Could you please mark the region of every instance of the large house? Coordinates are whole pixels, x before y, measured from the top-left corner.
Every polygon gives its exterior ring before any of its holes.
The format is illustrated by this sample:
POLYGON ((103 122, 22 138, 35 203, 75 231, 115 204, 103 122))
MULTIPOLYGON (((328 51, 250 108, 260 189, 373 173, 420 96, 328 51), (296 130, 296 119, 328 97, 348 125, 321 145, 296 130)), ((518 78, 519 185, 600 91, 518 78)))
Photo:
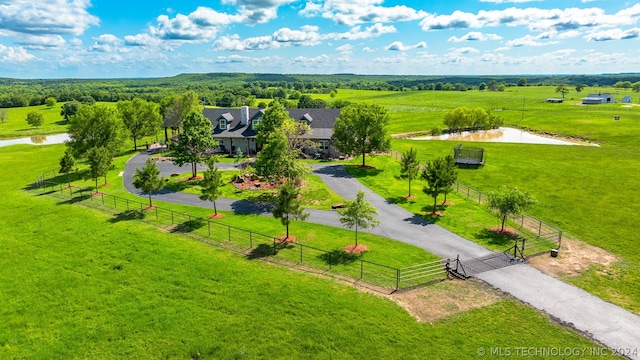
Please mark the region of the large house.
MULTIPOLYGON (((256 109, 245 106, 240 108, 207 108, 203 110, 203 115, 212 122, 212 135, 219 145, 217 151, 233 155, 239 147, 244 154, 252 155, 261 149, 256 145, 256 130, 266 109, 256 109)), ((306 122, 313 131, 309 134, 303 134, 301 138, 306 138, 318 143, 317 149, 306 149, 313 153, 317 152, 325 157, 337 155, 336 149, 331 146, 331 140, 336 119, 340 116, 340 109, 321 109, 317 108, 301 109, 287 109, 290 117, 296 121, 306 122)), ((171 124, 165 121, 165 128, 176 128, 171 124)))
POLYGON ((582 104, 586 105, 595 104, 599 104, 616 103, 616 99, 609 94, 607 93, 601 93, 597 94, 590 94, 586 97, 582 99, 582 104))

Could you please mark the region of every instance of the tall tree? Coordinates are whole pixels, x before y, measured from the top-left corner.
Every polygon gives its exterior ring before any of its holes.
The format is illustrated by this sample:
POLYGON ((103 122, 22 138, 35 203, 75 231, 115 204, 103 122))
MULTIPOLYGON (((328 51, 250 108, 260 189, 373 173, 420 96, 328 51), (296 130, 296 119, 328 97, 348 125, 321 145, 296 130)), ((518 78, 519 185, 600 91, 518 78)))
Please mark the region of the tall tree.
POLYGON ((98 177, 105 177, 105 185, 106 183, 106 176, 112 164, 112 157, 107 148, 101 147, 96 147, 90 149, 87 154, 88 161, 90 166, 90 174, 91 178, 95 179, 95 185, 96 193, 98 193, 98 177))
POLYGON ((60 115, 63 116, 66 121, 69 121, 69 118, 75 115, 77 112, 81 104, 80 102, 74 100, 74 101, 67 102, 63 104, 61 110, 60 115))
POLYGON ((435 160, 428 161, 421 175, 422 179, 427 182, 428 186, 423 187, 423 192, 434 199, 432 214, 437 214, 437 196, 443 192, 445 172, 446 167, 444 158, 436 158, 435 160))
POLYGON ((525 192, 522 192, 515 188, 510 190, 503 186, 499 191, 490 192, 488 195, 488 207, 495 211, 496 215, 501 221, 501 231, 504 231, 506 221, 510 215, 520 215, 531 205, 535 203, 535 200, 531 198, 529 194, 525 192))
POLYGON ((124 128, 122 122, 118 117, 116 109, 112 106, 101 104, 94 105, 81 105, 78 110, 75 116, 69 118, 68 131, 70 138, 67 144, 72 150, 74 157, 79 158, 85 157, 90 149, 100 147, 105 148, 109 156, 113 156, 120 150, 125 139, 124 128))
POLYGON ((292 219, 305 220, 309 214, 304 212, 304 209, 299 198, 300 192, 298 187, 296 187, 294 182, 288 179, 279 189, 276 201, 276 205, 272 212, 273 216, 280 219, 282 224, 286 227, 286 236, 285 240, 289 238, 289 225, 292 219))
POLYGON ((208 167, 203 173, 203 179, 200 181, 201 191, 200 199, 203 200, 212 202, 214 207, 214 215, 218 214, 217 212, 216 201, 221 194, 221 188, 224 184, 221 173, 216 165, 215 166, 216 161, 215 157, 209 157, 206 161, 208 167))
POLYGON ((420 165, 417 159, 417 150, 412 147, 408 150, 402 154, 400 161, 401 169, 401 176, 408 179, 409 186, 408 193, 408 197, 411 197, 411 184, 412 180, 418 177, 419 173, 419 169, 420 165))
POLYGON ((298 160, 299 150, 291 150, 286 136, 282 131, 271 132, 266 143, 260 152, 256 156, 255 166, 257 175, 267 178, 271 182, 275 182, 282 178, 293 180, 304 177, 309 171, 308 167, 298 160))
POLYGON ((36 128, 41 126, 44 122, 44 116, 42 113, 33 111, 35 112, 30 112, 27 114, 26 121, 29 125, 36 128))
POLYGON ((455 108, 447 113, 444 117, 444 123, 452 133, 453 132, 461 131, 463 128, 471 126, 472 122, 473 122, 472 117, 473 117, 471 109, 463 106, 455 108))
POLYGON ((60 173, 65 173, 67 176, 68 185, 70 186, 70 173, 75 165, 75 160, 69 148, 66 148, 65 152, 63 156, 60 160, 59 162, 60 168, 60 173))
POLYGON ((149 207, 152 207, 152 194, 154 191, 158 191, 162 189, 164 180, 160 176, 160 172, 155 162, 150 158, 148 158, 143 169, 135 168, 134 180, 133 184, 136 189, 140 189, 148 194, 149 202, 149 207))
POLYGON ((202 108, 198 94, 191 90, 190 90, 181 95, 173 97, 169 100, 169 104, 165 106, 164 116, 170 127, 175 129, 179 128, 190 113, 196 111, 201 111, 202 108))
POLYGON ((256 141, 258 145, 263 146, 265 145, 270 135, 275 132, 280 130, 285 121, 290 118, 288 112, 282 104, 278 102, 272 102, 270 106, 266 109, 258 127, 256 130, 256 141))
POLYGON ((352 104, 342 109, 340 116, 335 122, 333 138, 337 149, 345 153, 355 155, 362 155, 362 166, 365 166, 365 155, 374 151, 388 151, 390 148, 390 137, 388 133, 387 126, 389 119, 386 109, 382 106, 375 104, 352 104))
POLYGON ((46 106, 51 107, 55 106, 57 103, 57 101, 55 97, 49 97, 45 99, 45 102, 46 106))
POLYGON ((575 91, 579 93, 585 88, 588 86, 580 83, 575 85, 575 91))
POLYGON ((571 89, 566 85, 562 84, 558 85, 557 86, 555 92, 557 93, 561 93, 563 98, 564 98, 566 94, 570 92, 571 89))
POLYGON ((355 228, 355 245, 358 246, 358 228, 366 229, 376 227, 379 223, 379 221, 373 217, 379 213, 376 209, 364 199, 365 194, 361 189, 357 194, 355 200, 347 201, 344 208, 338 210, 340 223, 350 229, 355 228))
POLYGON ((301 150, 305 148, 314 148, 318 146, 318 144, 307 137, 313 133, 313 131, 308 123, 303 121, 298 121, 291 118, 285 119, 280 128, 284 133, 288 140, 290 150, 292 151, 301 150))
POLYGON ((140 98, 136 98, 130 101, 119 101, 116 105, 125 127, 127 128, 134 143, 134 150, 137 150, 137 140, 145 136, 151 136, 157 134, 162 122, 162 118, 159 111, 159 105, 155 103, 144 100, 140 98))
POLYGON ((178 142, 174 148, 175 156, 174 161, 179 167, 187 163, 191 163, 192 169, 192 176, 194 179, 197 175, 197 163, 204 158, 207 151, 217 146, 217 142, 212 137, 211 122, 199 111, 192 111, 186 118, 182 124, 183 130, 178 136, 178 142))
POLYGON ((7 111, 6 109, 0 109, 0 121, 3 123, 8 120, 8 116, 7 111))

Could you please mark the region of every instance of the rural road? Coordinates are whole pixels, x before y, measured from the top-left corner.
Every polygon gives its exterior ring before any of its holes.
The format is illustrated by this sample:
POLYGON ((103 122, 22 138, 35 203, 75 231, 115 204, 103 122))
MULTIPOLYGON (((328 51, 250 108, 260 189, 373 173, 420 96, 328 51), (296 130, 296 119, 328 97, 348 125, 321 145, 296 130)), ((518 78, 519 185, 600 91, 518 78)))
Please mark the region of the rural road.
MULTIPOLYGON (((629 350, 629 358, 640 359, 640 317, 630 312, 603 300, 583 290, 552 277, 524 263, 475 274, 477 278, 549 315, 558 321, 586 334, 610 349, 629 350)), ((381 222, 371 233, 420 247, 443 258, 455 259, 458 254, 462 262, 494 253, 437 225, 430 223, 400 207, 390 203, 351 177, 342 165, 315 165, 313 171, 333 190, 346 199, 353 199, 359 190, 366 192, 366 200, 378 209, 381 222)), ((238 212, 270 215, 268 207, 241 200, 219 199, 215 202, 218 209, 238 212)), ((166 191, 153 195, 156 199, 168 202, 211 208, 211 202, 200 200, 197 195, 166 191)), ((142 168, 150 154, 142 152, 128 161, 124 174, 124 184, 126 189, 134 194, 145 197, 146 195, 132 186, 135 168, 142 168)), ((337 227, 341 227, 336 211, 308 209, 310 215, 306 221, 337 227)), ((190 166, 179 168, 168 161, 157 163, 162 175, 190 172, 190 166)), ((233 164, 220 163, 219 168, 234 168, 233 164)), ((526 339, 521 339, 524 343, 513 344, 514 347, 527 347, 526 339)), ((563 348, 563 344, 550 344, 557 348, 563 348)))

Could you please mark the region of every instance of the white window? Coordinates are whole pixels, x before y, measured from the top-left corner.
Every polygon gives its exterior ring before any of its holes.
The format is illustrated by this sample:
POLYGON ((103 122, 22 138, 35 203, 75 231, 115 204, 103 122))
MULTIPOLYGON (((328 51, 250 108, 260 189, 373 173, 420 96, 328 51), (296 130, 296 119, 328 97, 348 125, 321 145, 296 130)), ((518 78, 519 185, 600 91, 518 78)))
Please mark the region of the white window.
POLYGON ((320 140, 320 143, 322 151, 327 151, 329 148, 329 142, 326 140, 320 140))
POLYGON ((219 129, 224 130, 227 128, 227 120, 225 118, 221 118, 219 121, 219 129))

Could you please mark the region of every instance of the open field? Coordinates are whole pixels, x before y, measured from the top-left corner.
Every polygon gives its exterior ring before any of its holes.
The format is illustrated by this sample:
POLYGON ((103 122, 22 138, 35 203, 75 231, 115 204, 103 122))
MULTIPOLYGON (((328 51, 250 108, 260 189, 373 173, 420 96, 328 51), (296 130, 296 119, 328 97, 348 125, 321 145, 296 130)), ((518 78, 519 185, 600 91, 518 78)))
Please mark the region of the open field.
POLYGON ((59 103, 52 107, 46 105, 27 107, 2 109, 6 111, 6 118, 4 122, 0 122, 0 138, 10 138, 32 136, 60 133, 66 132, 66 122, 60 114, 62 103, 59 103), (37 128, 32 127, 26 122, 27 114, 31 112, 39 112, 43 114, 45 120, 43 125, 37 128))
MULTIPOLYGON (((112 221, 109 214, 62 202, 47 196, 34 196, 22 189, 30 180, 51 167, 63 153, 63 145, 39 147, 20 145, 0 149, 0 164, 11 171, 0 174, 0 195, 4 200, 0 225, 3 229, 3 241, 0 250, 0 302, 4 305, 0 310, 0 358, 98 358, 119 357, 142 358, 378 358, 475 357, 479 347, 560 347, 596 348, 595 344, 566 329, 552 323, 542 315, 508 298, 493 304, 429 323, 419 323, 393 302, 328 280, 255 261, 207 245, 179 235, 166 233, 144 223, 128 221, 112 221)), ((248 223, 275 226, 273 218, 247 219, 248 223)), ((118 175, 110 174, 109 181, 115 184, 118 175)), ((122 191, 112 184, 115 193, 122 191)))

